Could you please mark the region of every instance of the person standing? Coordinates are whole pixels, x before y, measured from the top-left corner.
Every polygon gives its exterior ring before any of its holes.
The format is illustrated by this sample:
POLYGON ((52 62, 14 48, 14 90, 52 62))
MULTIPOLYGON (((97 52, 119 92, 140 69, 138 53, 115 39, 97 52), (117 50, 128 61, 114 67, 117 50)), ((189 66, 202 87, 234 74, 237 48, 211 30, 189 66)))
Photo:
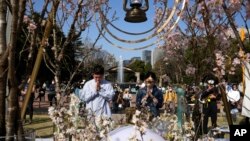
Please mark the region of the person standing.
POLYGON ((38 96, 34 99, 39 99, 39 107, 40 109, 40 104, 42 100, 43 97, 44 99, 46 88, 46 84, 45 83, 41 86, 39 86, 38 91, 38 96))
POLYGON ((171 86, 169 86, 167 91, 166 92, 164 96, 164 102, 165 108, 167 112, 172 113, 174 114, 176 110, 175 110, 177 106, 177 95, 175 91, 173 90, 171 86))
POLYGON ((236 84, 234 84, 233 83, 232 88, 227 94, 227 97, 230 104, 230 109, 231 109, 230 113, 232 114, 232 118, 235 123, 237 119, 237 113, 239 112, 238 109, 238 103, 240 99, 240 93, 238 89, 236 84))
MULTIPOLYGON (((37 86, 33 85, 30 98, 28 102, 27 109, 25 113, 25 118, 24 118, 26 122, 26 116, 29 112, 29 119, 28 123, 32 123, 33 117, 33 105, 35 97, 35 87, 37 86)), ((23 100, 24 100, 26 95, 30 80, 30 78, 29 78, 23 89, 21 91, 21 95, 23 96, 23 100)))
POLYGON ((151 114, 152 112, 153 117, 156 117, 160 115, 159 110, 159 108, 161 108, 163 104, 163 95, 161 90, 157 88, 157 87, 155 84, 157 78, 156 77, 155 73, 151 72, 147 72, 145 76, 145 87, 140 88, 137 93, 136 101, 136 105, 139 110, 142 107, 149 107, 151 114))
POLYGON ((207 88, 201 95, 201 100, 203 100, 206 102, 203 105, 203 112, 204 116, 203 127, 203 131, 206 135, 208 132, 208 118, 211 117, 211 121, 212 125, 213 128, 217 127, 217 101, 219 97, 218 93, 218 89, 214 86, 215 81, 213 80, 208 80, 207 83, 207 88))
POLYGON ((57 105, 56 93, 55 88, 55 82, 53 79, 52 81, 48 88, 48 99, 51 107, 52 105, 53 107, 53 98, 55 102, 55 105, 57 105))
POLYGON ((125 108, 130 107, 130 102, 132 97, 129 91, 129 88, 126 88, 123 93, 124 107, 125 108))
POLYGON ((93 78, 85 83, 84 87, 80 90, 79 95, 81 100, 83 100, 86 104, 86 109, 88 109, 90 113, 95 115, 98 116, 102 116, 111 117, 111 112, 110 108, 109 103, 114 95, 114 92, 112 84, 108 81, 104 79, 104 70, 103 66, 99 65, 95 65, 97 66, 94 66, 92 74, 93 78))

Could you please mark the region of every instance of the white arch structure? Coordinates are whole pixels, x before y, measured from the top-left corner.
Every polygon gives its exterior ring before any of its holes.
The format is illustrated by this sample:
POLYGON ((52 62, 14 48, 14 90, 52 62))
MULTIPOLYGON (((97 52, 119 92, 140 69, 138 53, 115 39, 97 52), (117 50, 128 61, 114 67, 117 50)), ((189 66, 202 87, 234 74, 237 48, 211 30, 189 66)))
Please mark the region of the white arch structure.
MULTIPOLYGON (((126 32, 125 30, 121 29, 114 25, 106 18, 101 9, 101 7, 98 11, 99 16, 100 20, 101 23, 100 23, 104 30, 114 39, 123 43, 126 43, 130 45, 133 44, 141 43, 147 41, 152 38, 158 35, 165 29, 167 34, 171 32, 175 27, 179 21, 184 10, 187 0, 175 0, 171 11, 165 20, 164 18, 166 15, 166 11, 168 11, 168 6, 167 8, 168 2, 168 0, 166 0, 166 2, 164 4, 164 10, 162 16, 159 21, 154 27, 146 31, 138 33, 126 32), (125 34, 133 36, 139 35, 143 35, 148 33, 150 32, 154 32, 149 35, 140 39, 134 40, 126 40, 121 37, 119 37, 110 31, 110 29, 105 25, 108 25, 104 23, 107 23, 116 30, 125 34), (176 15, 176 18, 172 25, 169 26, 169 28, 166 28, 169 24, 172 18, 173 19, 174 19, 174 15, 176 15), (181 8, 179 13, 176 12, 177 8, 180 4, 181 6, 181 8)), ((97 15, 95 14, 96 27, 105 40, 114 47, 125 50, 131 50, 129 51, 135 50, 139 50, 147 48, 152 46, 153 45, 158 43, 160 41, 155 41, 146 45, 142 46, 132 47, 134 48, 129 48, 119 45, 115 44, 111 39, 107 38, 107 36, 102 33, 101 28, 98 24, 97 15)), ((160 37, 160 39, 161 41, 162 37, 160 37)), ((98 0, 99 3, 100 0, 98 0)))

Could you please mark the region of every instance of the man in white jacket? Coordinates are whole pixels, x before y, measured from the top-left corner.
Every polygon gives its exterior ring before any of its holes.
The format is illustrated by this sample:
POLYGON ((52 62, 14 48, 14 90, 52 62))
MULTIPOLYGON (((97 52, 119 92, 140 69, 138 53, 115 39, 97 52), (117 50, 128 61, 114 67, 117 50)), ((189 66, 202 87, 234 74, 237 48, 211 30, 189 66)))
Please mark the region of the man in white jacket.
POLYGON ((232 87, 232 89, 228 91, 227 96, 228 100, 230 103, 231 112, 233 120, 236 121, 236 114, 239 112, 237 108, 238 101, 240 100, 240 93, 238 89, 236 84, 233 84, 232 87))
POLYGON ((86 102, 86 109, 88 109, 90 114, 94 114, 96 116, 100 116, 111 117, 111 111, 109 106, 109 102, 111 101, 114 94, 113 86, 112 86, 110 82, 109 82, 103 78, 104 74, 104 68, 100 65, 96 65, 93 70, 93 79, 86 82, 82 90, 80 90, 79 96, 81 97, 79 98, 85 102, 86 102))

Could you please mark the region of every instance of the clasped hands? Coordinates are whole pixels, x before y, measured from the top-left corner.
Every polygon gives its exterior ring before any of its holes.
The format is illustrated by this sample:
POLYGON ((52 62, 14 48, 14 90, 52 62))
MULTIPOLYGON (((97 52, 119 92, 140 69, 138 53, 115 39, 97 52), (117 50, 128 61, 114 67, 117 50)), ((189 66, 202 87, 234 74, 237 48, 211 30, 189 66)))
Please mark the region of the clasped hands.
POLYGON ((99 92, 101 88, 100 81, 97 81, 96 84, 96 91, 99 92))
POLYGON ((209 97, 211 99, 215 99, 217 97, 213 94, 210 94, 209 97))
POLYGON ((144 104, 144 100, 145 102, 149 97, 153 99, 153 103, 156 105, 158 102, 157 98, 155 98, 152 94, 152 90, 148 90, 146 94, 143 98, 142 100, 144 104))

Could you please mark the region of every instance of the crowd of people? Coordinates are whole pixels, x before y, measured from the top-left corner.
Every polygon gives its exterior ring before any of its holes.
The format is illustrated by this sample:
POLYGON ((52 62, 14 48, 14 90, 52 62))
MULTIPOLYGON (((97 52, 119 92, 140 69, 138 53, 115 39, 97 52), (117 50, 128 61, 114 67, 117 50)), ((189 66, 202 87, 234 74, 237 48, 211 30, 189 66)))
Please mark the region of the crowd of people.
MULTIPOLYGON (((57 105, 56 93, 55 88, 55 82, 53 79, 49 84, 49 82, 41 84, 38 83, 32 86, 31 94, 29 98, 27 106, 25 115, 29 115, 29 119, 26 119, 26 116, 25 117, 25 121, 23 122, 32 123, 34 110, 34 101, 38 101, 38 106, 40 107, 41 102, 44 101, 45 101, 45 94, 47 94, 48 102, 49 102, 49 106, 57 105)), ((21 89, 20 98, 21 101, 25 101, 24 100, 26 96, 30 80, 30 78, 28 78, 27 82, 22 83, 19 87, 21 89)))
MULTIPOLYGON (((117 84, 105 80, 104 75, 104 68, 100 64, 94 67, 92 74, 92 79, 88 81, 84 81, 81 86, 75 88, 74 92, 80 99, 84 103, 85 107, 89 110, 90 114, 99 116, 99 115, 111 117, 113 113, 118 113, 122 112, 127 108, 133 107, 139 110, 143 108, 148 108, 153 118, 160 115, 162 111, 172 114, 176 114, 178 105, 178 93, 175 91, 176 85, 167 85, 166 89, 157 86, 157 78, 154 72, 146 72, 142 85, 136 85, 136 94, 132 94, 130 87, 123 89, 117 84)), ((225 89, 226 94, 229 105, 231 115, 234 122, 237 120, 237 115, 241 110, 243 94, 241 90, 238 88, 238 84, 234 83, 230 84, 225 80, 219 84, 212 79, 208 79, 203 82, 203 84, 198 86, 192 85, 184 85, 180 86, 185 90, 185 95, 183 103, 185 103, 184 109, 186 121, 194 121, 195 131, 199 131, 199 134, 207 134, 209 130, 208 125, 209 117, 211 117, 211 124, 212 128, 216 128, 218 126, 217 122, 218 112, 221 108, 219 106, 221 102, 221 91, 218 87, 218 85, 222 85, 225 89)), ((53 79, 50 83, 35 86, 32 90, 31 96, 26 113, 29 113, 30 121, 31 123, 33 116, 33 105, 34 99, 41 100, 47 92, 50 106, 56 105, 56 100, 55 83, 53 79), (39 94, 35 98, 35 93, 39 94)), ((29 82, 29 79, 21 91, 21 95, 24 99, 29 82)))

